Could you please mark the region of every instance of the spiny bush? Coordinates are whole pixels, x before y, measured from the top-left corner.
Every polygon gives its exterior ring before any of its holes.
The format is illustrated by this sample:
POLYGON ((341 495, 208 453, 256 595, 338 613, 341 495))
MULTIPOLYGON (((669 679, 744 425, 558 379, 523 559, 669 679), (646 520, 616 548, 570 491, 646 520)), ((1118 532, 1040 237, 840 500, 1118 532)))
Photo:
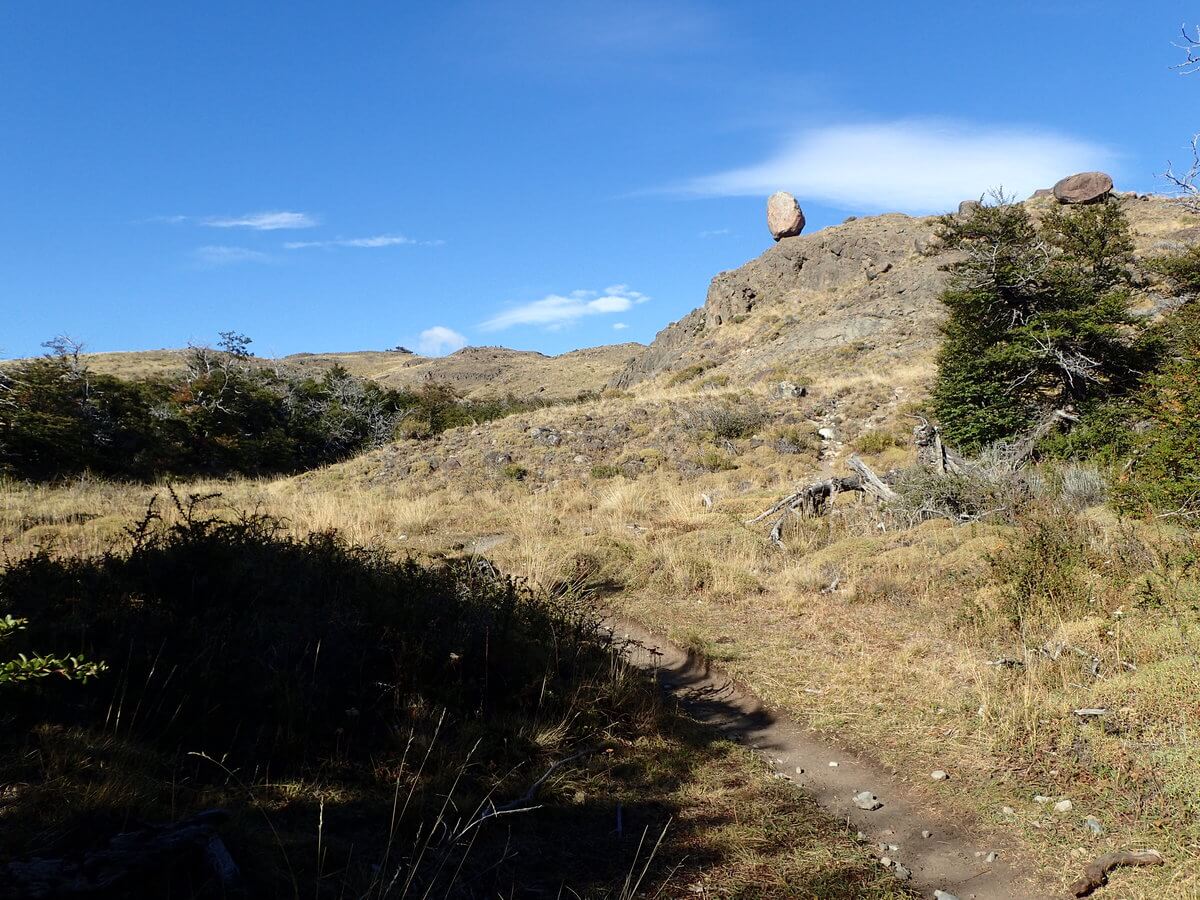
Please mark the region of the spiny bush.
POLYGON ((872 454, 880 453, 895 446, 903 446, 903 440, 897 437, 893 432, 882 429, 873 429, 859 436, 855 441, 855 446, 860 452, 872 454))
POLYGON ((1002 612, 1010 624, 1018 630, 1063 619, 1077 618, 1088 609, 1091 593, 1084 578, 1088 559, 1088 535, 1085 526, 1077 519, 1056 508, 1038 509, 1020 518, 1015 537, 1007 547, 990 558, 997 582, 1002 588, 1002 612))
POLYGON ((692 432, 705 437, 728 440, 742 439, 751 436, 760 430, 767 423, 767 416, 755 402, 743 399, 738 403, 724 402, 692 411, 687 420, 687 426, 692 432))

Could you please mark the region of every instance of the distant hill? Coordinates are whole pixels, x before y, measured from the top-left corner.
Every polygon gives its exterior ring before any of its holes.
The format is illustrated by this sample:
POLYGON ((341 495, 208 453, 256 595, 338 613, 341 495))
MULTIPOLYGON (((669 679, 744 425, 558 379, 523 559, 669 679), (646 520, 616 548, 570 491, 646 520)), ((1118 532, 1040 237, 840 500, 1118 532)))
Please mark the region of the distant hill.
MULTIPOLYGON (((413 388, 429 382, 453 385, 468 396, 478 398, 511 394, 521 397, 537 397, 549 400, 570 399, 585 391, 599 391, 634 358, 646 348, 635 342, 578 350, 556 356, 499 347, 467 347, 445 357, 425 357, 404 351, 357 351, 338 353, 299 353, 276 359, 256 359, 260 364, 281 366, 290 370, 320 372, 339 364, 356 376, 373 379, 393 388, 413 388)), ((92 371, 127 378, 162 376, 180 371, 184 364, 182 350, 154 350, 84 354, 84 358, 92 371)))

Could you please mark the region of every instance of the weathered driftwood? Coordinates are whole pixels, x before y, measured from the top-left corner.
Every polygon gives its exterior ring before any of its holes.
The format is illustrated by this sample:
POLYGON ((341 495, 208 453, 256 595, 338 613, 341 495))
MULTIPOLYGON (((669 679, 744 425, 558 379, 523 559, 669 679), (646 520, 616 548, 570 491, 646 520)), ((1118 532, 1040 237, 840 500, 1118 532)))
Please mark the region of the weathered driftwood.
POLYGON ((782 549, 782 529, 789 515, 808 516, 820 516, 838 495, 847 492, 867 493, 879 499, 894 499, 897 495, 869 466, 856 456, 851 456, 847 465, 854 471, 854 475, 828 478, 811 484, 781 499, 764 512, 749 520, 745 524, 755 524, 773 516, 777 516, 770 533, 771 542, 782 549))
POLYGON ((1109 871, 1120 866, 1140 866, 1163 865, 1165 861, 1158 851, 1154 850, 1133 851, 1122 851, 1112 852, 1101 855, 1086 866, 1082 877, 1070 885, 1070 890, 1075 897, 1084 897, 1106 884, 1109 871))
POLYGON ((190 862, 200 868, 207 868, 227 896, 237 894, 242 888, 239 870, 215 828, 229 817, 224 810, 208 810, 176 823, 150 826, 138 830, 115 835, 104 848, 89 852, 78 858, 35 857, 11 862, 0 868, 0 878, 7 896, 37 900, 41 898, 105 895, 126 888, 133 888, 181 863, 190 862))

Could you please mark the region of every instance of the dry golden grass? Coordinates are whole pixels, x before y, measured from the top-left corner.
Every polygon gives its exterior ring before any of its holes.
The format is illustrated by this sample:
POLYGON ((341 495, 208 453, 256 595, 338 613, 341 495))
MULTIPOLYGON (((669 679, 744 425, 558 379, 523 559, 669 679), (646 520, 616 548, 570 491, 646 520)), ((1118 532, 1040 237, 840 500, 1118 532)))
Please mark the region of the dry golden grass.
MULTIPOLYGON (((335 527, 354 540, 432 551, 469 547, 472 538, 492 536, 486 552, 503 567, 547 588, 598 582, 620 587, 603 601, 715 656, 770 703, 865 749, 920 782, 935 767, 952 772, 953 790, 938 790, 938 802, 1019 836, 1051 870, 1067 880, 1086 857, 1117 846, 1154 845, 1168 855, 1168 867, 1113 877, 1126 897, 1184 896, 1195 889, 1197 831, 1192 804, 1200 778, 1200 745, 1189 724, 1200 718, 1199 640, 1170 598, 1193 588, 1176 582, 1173 562, 1189 546, 1183 533, 1117 524, 1108 515, 1083 515, 1086 562, 1079 579, 1091 601, 1082 615, 1045 616, 1020 633, 1005 623, 1003 590, 989 561, 1018 535, 1011 526, 931 523, 900 529, 865 504, 842 505, 831 519, 796 523, 785 536, 790 552, 780 553, 742 520, 768 504, 775 489, 738 490, 746 470, 684 478, 666 469, 637 478, 528 484, 469 476, 460 484, 430 476, 371 486, 334 468, 299 480, 188 484, 182 492, 220 491, 229 506, 258 506, 284 518, 296 532, 335 527), (1034 794, 1073 799, 1074 812, 1065 818, 1032 801, 1034 794), (1089 705, 1114 710, 1108 725, 1081 721, 1070 711, 1089 705), (1083 815, 1096 815, 1107 831, 1096 838, 1081 827, 1083 815), (1147 601, 1142 569, 1151 574, 1160 599, 1147 601), (1000 657, 1023 660, 1035 653, 1021 669, 992 665, 1000 657), (1101 659, 1101 679, 1087 674, 1092 656, 1101 659)), ((143 509, 154 488, 125 488, 86 481, 54 489, 7 485, 0 489, 0 525, 7 552, 17 554, 41 546, 98 550, 143 509)))

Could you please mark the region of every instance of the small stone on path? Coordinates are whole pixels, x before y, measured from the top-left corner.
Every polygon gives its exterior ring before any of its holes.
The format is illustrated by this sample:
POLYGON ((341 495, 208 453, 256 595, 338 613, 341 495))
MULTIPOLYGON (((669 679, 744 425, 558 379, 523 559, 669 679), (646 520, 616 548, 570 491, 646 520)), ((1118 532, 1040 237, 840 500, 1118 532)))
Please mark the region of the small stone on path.
POLYGON ((943 770, 936 770, 931 773, 931 779, 935 781, 946 781, 949 777, 947 772, 943 770))
POLYGON ((948 892, 940 890, 935 890, 934 895, 935 900, 960 900, 957 896, 948 892))
POLYGON ((999 858, 999 854, 995 851, 991 851, 993 852, 989 852, 985 858, 985 863, 993 863, 999 858))
POLYGON ((1072 803, 1069 799, 1065 799, 1060 801, 1054 805, 1054 811, 1057 813, 1064 814, 1069 812, 1074 808, 1072 803))
POLYGON ((928 830, 924 830, 921 832, 923 839, 930 839, 933 833, 928 830))
POLYGON ((895 876, 901 880, 906 880, 910 879, 912 874, 911 871, 902 864, 897 861, 895 868, 895 876))
POLYGON ((854 795, 853 800, 854 804, 859 808, 866 811, 873 811, 879 809, 883 806, 882 802, 870 791, 863 791, 854 795))
POLYGON ((1104 829, 1099 820, 1092 816, 1088 816, 1083 820, 1085 828, 1094 834, 1099 835, 1104 834, 1104 829))
POLYGON ((830 761, 828 764, 829 767, 834 768, 838 767, 839 763, 835 761, 830 761))

